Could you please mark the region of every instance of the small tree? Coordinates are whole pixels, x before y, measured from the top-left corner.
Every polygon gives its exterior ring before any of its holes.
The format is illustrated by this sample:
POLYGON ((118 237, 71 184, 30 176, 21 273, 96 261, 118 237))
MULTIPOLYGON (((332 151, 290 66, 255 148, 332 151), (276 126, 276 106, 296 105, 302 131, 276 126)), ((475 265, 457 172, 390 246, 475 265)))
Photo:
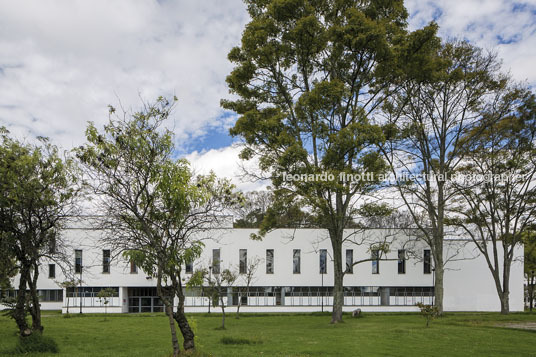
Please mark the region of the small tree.
POLYGON ((248 264, 247 269, 245 274, 240 275, 245 285, 238 288, 238 300, 237 305, 236 318, 239 319, 239 313, 242 302, 242 295, 246 295, 246 300, 249 295, 249 288, 254 280, 255 278, 255 274, 262 260, 257 257, 248 264))
POLYGON ((203 176, 194 176, 186 159, 176 159, 173 132, 162 127, 171 114, 176 98, 171 101, 161 97, 151 104, 145 103, 139 112, 117 114, 115 108, 109 107, 110 120, 101 132, 91 123, 86 130, 87 143, 77 149, 77 154, 84 165, 88 180, 99 199, 100 209, 106 213, 101 219, 102 227, 108 232, 101 240, 116 252, 123 252, 133 262, 156 280, 157 292, 163 303, 168 317, 174 356, 179 356, 180 349, 175 326, 176 322, 184 338, 184 350, 195 349, 194 332, 189 325, 184 309, 185 296, 183 292, 182 265, 196 258, 202 250, 204 234, 215 226, 221 225, 222 214, 232 205, 241 201, 229 181, 217 179, 214 174, 203 176), (175 296, 178 301, 175 312, 173 308, 175 296))
POLYGON ((213 307, 217 307, 219 305, 222 311, 222 324, 220 329, 225 330, 225 299, 224 301, 225 291, 228 287, 232 287, 236 280, 237 280, 238 274, 228 269, 224 269, 220 274, 210 274, 208 268, 203 268, 194 272, 187 285, 188 287, 201 287, 205 286, 205 289, 208 293, 213 307))
POLYGON ((69 289, 73 289, 81 284, 80 283, 80 282, 74 279, 70 279, 62 282, 57 283, 58 285, 64 289, 66 289, 66 297, 67 301, 66 312, 66 316, 69 316, 69 305, 70 307, 69 301, 70 303, 69 289))
POLYGON ((104 288, 106 289, 101 289, 97 295, 97 296, 102 304, 104 304, 105 310, 105 316, 104 320, 106 321, 107 309, 108 304, 110 303, 110 299, 115 295, 115 290, 111 288, 104 288))
POLYGON ((431 321, 433 319, 439 316, 439 310, 438 306, 426 305, 420 302, 415 305, 420 308, 421 314, 426 320, 426 327, 428 328, 431 321))

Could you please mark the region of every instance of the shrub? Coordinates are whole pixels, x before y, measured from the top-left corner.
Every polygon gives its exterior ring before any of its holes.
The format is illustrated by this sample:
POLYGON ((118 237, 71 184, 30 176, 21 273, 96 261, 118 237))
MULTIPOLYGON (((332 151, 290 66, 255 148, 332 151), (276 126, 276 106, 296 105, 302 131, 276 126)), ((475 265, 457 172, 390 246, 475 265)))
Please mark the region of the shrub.
POLYGON ((14 353, 18 354, 37 353, 58 353, 58 348, 57 344, 51 337, 43 336, 41 333, 35 332, 29 336, 25 337, 20 337, 17 345, 14 350, 14 353))
POLYGON ((262 342, 261 340, 255 339, 239 338, 226 336, 221 338, 220 342, 223 344, 261 344, 262 342))

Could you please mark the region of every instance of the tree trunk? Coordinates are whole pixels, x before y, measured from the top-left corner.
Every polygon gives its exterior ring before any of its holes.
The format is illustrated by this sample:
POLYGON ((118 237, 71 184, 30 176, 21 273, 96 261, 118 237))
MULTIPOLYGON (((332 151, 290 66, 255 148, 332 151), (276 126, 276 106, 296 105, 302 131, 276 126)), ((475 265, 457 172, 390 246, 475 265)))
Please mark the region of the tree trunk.
MULTIPOLYGON (((511 265, 511 260, 503 256, 503 277, 502 294, 500 294, 501 306, 501 314, 505 315, 509 314, 509 285, 511 265)), ((506 248, 504 254, 507 254, 506 248)))
MULTIPOLYGON (((178 288, 176 292, 178 299, 177 311, 174 315, 174 317, 177 322, 182 334, 184 341, 183 346, 184 350, 191 350, 195 348, 195 337, 194 333, 190 327, 184 311, 185 296, 182 290, 182 284, 178 283, 178 288)), ((180 281, 180 276, 177 280, 180 281)))
POLYGON ((172 305, 165 303, 166 314, 168 317, 171 333, 172 344, 173 350, 173 355, 174 357, 178 356, 180 352, 180 348, 178 340, 176 333, 175 323, 172 305))
POLYGON ((30 309, 30 313, 32 317, 32 330, 35 331, 43 332, 43 327, 41 323, 41 316, 40 303, 38 294, 37 289, 37 281, 39 274, 39 269, 36 263, 33 270, 33 277, 31 276, 31 272, 28 272, 29 277, 28 282, 30 289, 30 295, 32 302, 30 309))
POLYGON ((241 305, 241 295, 239 292, 238 297, 237 308, 236 315, 236 319, 239 319, 239 312, 241 305))
POLYGON ((534 290, 534 284, 535 286, 534 277, 535 277, 534 274, 531 274, 528 288, 529 304, 529 308, 531 313, 533 310, 534 290))
POLYGON ((437 264, 435 268, 435 273, 434 296, 434 304, 438 309, 438 315, 442 315, 444 310, 443 300, 444 294, 444 272, 443 261, 442 256, 440 260, 437 264))
POLYGON ((162 286, 161 279, 161 270, 159 267, 157 275, 157 292, 160 298, 163 302, 165 306, 165 311, 169 321, 171 335, 171 339, 173 351, 173 356, 175 357, 179 355, 180 351, 179 343, 177 337, 174 317, 173 310, 173 300, 168 296, 164 293, 162 286))
POLYGON ((507 291, 500 295, 501 309, 501 314, 505 315, 509 314, 509 292, 507 291))
POLYGON ((32 332, 29 327, 26 318, 26 301, 27 275, 27 267, 21 266, 19 286, 16 303, 14 310, 12 315, 16 323, 19 330, 20 335, 24 337, 30 335, 32 332))
POLYGON ((342 268, 342 237, 343 233, 342 230, 339 232, 333 232, 334 237, 330 231, 331 243, 332 241, 333 257, 334 283, 333 290, 333 306, 331 324, 342 322, 342 311, 344 303, 343 280, 344 276, 342 268))
POLYGON ((221 328, 224 329, 225 329, 225 310, 223 300, 223 296, 220 300, 221 304, 222 316, 222 324, 221 328))
POLYGON ((174 357, 178 356, 180 352, 179 341, 177 338, 177 332, 175 328, 175 321, 173 318, 173 305, 165 304, 166 306, 166 315, 168 316, 169 324, 169 328, 171 331, 171 344, 173 347, 173 357, 174 357))
POLYGON ((490 268, 491 272, 494 279, 495 284, 497 293, 500 301, 501 314, 505 315, 509 314, 509 289, 508 284, 509 284, 508 280, 501 285, 501 281, 499 276, 499 272, 491 267, 490 268))

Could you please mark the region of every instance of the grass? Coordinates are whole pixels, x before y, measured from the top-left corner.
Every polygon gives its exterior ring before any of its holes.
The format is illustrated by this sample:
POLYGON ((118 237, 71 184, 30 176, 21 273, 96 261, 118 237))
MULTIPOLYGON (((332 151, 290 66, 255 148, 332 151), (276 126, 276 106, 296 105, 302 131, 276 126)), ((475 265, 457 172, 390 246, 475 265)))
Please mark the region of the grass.
MULTIPOLYGON (((214 330, 219 326, 221 315, 213 314, 191 314, 197 333, 197 343, 199 354, 209 356, 370 356, 464 356, 468 355, 487 356, 536 356, 536 332, 502 327, 509 323, 536 322, 536 314, 516 313, 506 316, 495 313, 448 313, 443 317, 432 321, 430 328, 425 328, 425 319, 416 313, 365 313, 363 318, 354 319, 347 315, 343 324, 329 325, 329 314, 242 314, 240 319, 229 318, 226 322, 226 330, 214 330)), ((163 314, 109 314, 106 322, 101 315, 82 315, 72 314, 72 318, 62 318, 59 313, 43 312, 44 335, 52 338, 58 343, 59 353, 54 356, 169 356, 171 351, 168 320, 163 314)), ((0 319, 0 354, 9 355, 9 351, 13 351, 18 341, 14 322, 3 315, 0 319)), ((28 354, 28 356, 46 356, 46 354, 28 354)))

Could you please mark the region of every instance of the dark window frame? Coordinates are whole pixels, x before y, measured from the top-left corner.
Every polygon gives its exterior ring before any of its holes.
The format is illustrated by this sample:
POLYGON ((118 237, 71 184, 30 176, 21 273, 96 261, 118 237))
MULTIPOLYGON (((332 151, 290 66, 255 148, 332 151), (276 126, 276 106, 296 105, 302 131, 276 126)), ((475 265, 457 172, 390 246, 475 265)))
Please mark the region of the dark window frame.
POLYGON ((423 274, 431 274, 432 270, 431 257, 431 250, 429 249, 424 249, 423 254, 423 274))
POLYGON ((83 261, 83 250, 79 249, 75 249, 75 273, 80 274, 82 273, 83 261), (79 257, 77 256, 79 253, 79 257))
POLYGON ((54 279, 56 276, 55 267, 57 266, 54 264, 48 264, 48 278, 50 279, 54 279))
POLYGON ((185 273, 188 274, 193 274, 193 261, 191 260, 185 262, 185 273))
POLYGON ((102 273, 105 274, 109 274, 111 270, 110 264, 111 260, 111 251, 108 249, 103 249, 102 252, 102 269, 103 267, 102 273))
POLYGON ((348 274, 353 274, 353 249, 347 249, 345 255, 346 266, 346 270, 345 273, 348 274))
POLYGON ((380 253, 378 249, 373 249, 372 251, 371 249, 372 274, 380 274, 380 263, 379 256, 380 258, 380 253))
POLYGON ((130 274, 138 274, 138 268, 136 264, 132 261, 130 261, 130 274))
POLYGON ((247 266, 247 249, 239 249, 239 274, 246 274, 247 272, 248 267, 247 266))
POLYGON ((398 274, 406 274, 406 250, 404 249, 399 249, 398 252, 398 274))
POLYGON ((266 249, 266 274, 274 274, 274 264, 275 254, 274 249, 266 249))
POLYGON ((301 274, 301 249, 293 249, 293 270, 293 274, 301 274))
POLYGON ((218 248, 212 250, 212 273, 216 274, 220 274, 221 267, 220 262, 221 264, 221 250, 218 248))
POLYGON ((327 274, 327 249, 320 249, 319 254, 319 273, 322 274, 327 274))

